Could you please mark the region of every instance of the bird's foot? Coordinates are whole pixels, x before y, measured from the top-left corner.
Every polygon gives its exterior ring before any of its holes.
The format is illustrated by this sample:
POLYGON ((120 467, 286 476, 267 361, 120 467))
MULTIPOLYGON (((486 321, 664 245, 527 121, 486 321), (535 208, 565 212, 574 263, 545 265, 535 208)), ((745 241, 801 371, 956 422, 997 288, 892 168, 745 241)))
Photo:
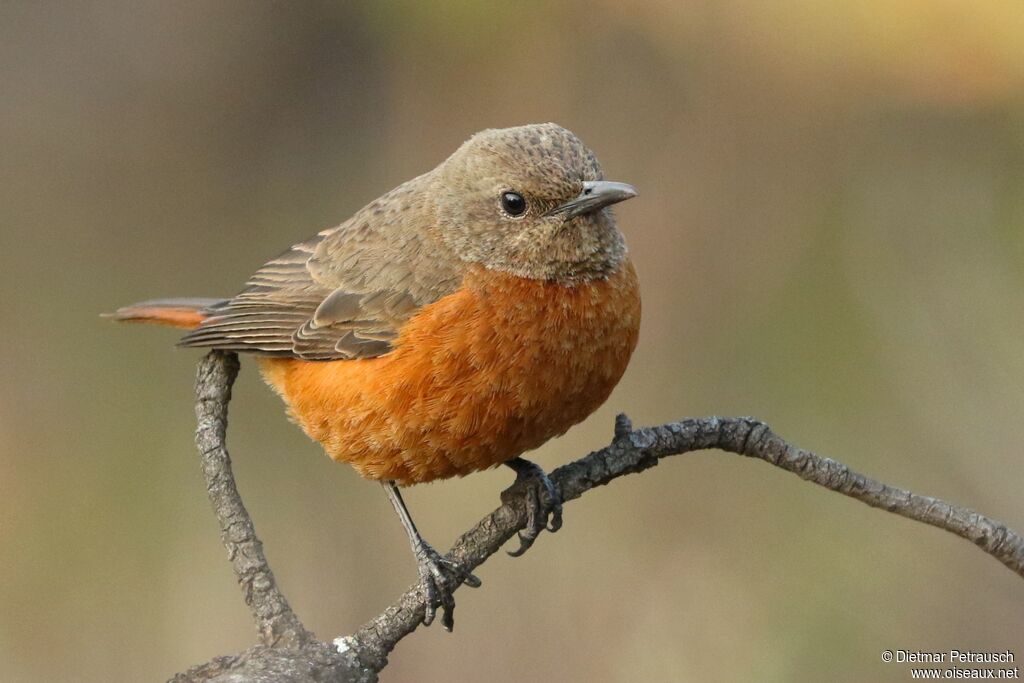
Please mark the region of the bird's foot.
POLYGON ((507 551, 510 556, 519 557, 531 547, 541 532, 545 529, 552 533, 558 531, 562 525, 562 498, 553 482, 539 466, 522 458, 516 458, 505 463, 517 472, 516 482, 502 493, 502 500, 506 501, 521 490, 525 490, 527 518, 527 525, 518 535, 520 547, 513 551, 507 551))
POLYGON ((421 539, 415 549, 415 553, 425 608, 424 625, 429 626, 433 621, 438 607, 442 608, 442 625, 446 631, 451 632, 453 628, 455 603, 453 594, 456 587, 462 582, 473 588, 481 586, 481 581, 474 575, 439 553, 431 546, 421 539))

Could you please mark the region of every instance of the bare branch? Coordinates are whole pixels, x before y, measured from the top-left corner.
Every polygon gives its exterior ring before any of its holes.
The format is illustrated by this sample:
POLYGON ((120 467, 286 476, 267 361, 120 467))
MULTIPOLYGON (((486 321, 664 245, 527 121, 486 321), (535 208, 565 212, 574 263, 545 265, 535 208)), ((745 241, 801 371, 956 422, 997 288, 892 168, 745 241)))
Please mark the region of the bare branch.
MULTIPOLYGON (((238 368, 235 354, 212 352, 200 365, 197 412, 201 423, 197 437, 210 492, 236 572, 268 648, 258 646, 237 657, 218 658, 173 679, 182 683, 189 681, 375 681, 397 643, 422 623, 424 612, 419 585, 412 586, 390 606, 354 634, 334 640, 337 650, 315 640, 302 626, 277 589, 235 487, 223 443, 230 387, 238 368)), ((819 485, 887 511, 946 530, 968 539, 1024 578, 1024 539, 1005 525, 966 508, 890 486, 856 473, 841 463, 790 445, 754 418, 695 418, 635 431, 625 414, 617 417, 613 442, 608 446, 555 470, 550 476, 566 502, 624 475, 655 467, 661 458, 700 450, 715 449, 760 459, 819 485)), ((521 492, 511 489, 502 494, 503 503, 457 540, 447 557, 469 572, 499 550, 526 522, 526 501, 521 492)))
POLYGON ((202 360, 198 366, 196 389, 197 398, 196 409, 197 421, 196 444, 199 451, 209 498, 221 527, 221 537, 244 595, 245 602, 251 609, 262 644, 269 646, 282 645, 293 646, 300 645, 311 638, 277 587, 251 519, 237 490, 226 445, 227 409, 233 383, 239 370, 238 356, 234 353, 213 351, 202 360))

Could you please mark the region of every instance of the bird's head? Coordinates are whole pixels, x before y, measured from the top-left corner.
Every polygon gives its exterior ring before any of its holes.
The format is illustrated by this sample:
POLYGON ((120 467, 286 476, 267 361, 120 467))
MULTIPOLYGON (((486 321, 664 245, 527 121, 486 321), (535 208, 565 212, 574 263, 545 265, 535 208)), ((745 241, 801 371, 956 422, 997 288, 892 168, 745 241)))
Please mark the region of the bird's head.
POLYGON ((524 277, 557 281, 569 284, 603 277, 615 271, 625 256, 625 245, 609 206, 637 195, 635 190, 628 184, 606 181, 595 155, 571 132, 551 122, 503 129, 490 129, 474 135, 432 173, 431 190, 437 211, 439 236, 461 260, 524 277))

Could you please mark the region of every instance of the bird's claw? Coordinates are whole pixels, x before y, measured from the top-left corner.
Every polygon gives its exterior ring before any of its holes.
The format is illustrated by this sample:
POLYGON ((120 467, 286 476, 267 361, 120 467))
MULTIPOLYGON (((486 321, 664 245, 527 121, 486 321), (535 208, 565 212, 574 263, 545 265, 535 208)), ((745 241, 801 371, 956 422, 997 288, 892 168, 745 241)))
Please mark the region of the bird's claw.
POLYGON ((545 529, 552 533, 558 531, 562 525, 562 499, 553 482, 543 470, 535 464, 520 458, 509 465, 517 471, 516 481, 505 493, 510 494, 520 489, 525 489, 527 520, 525 528, 517 534, 521 546, 515 550, 508 551, 509 556, 518 557, 525 553, 534 543, 541 532, 545 529))
POLYGON ((456 563, 439 553, 426 542, 422 542, 416 550, 417 567, 424 599, 425 612, 423 622, 427 627, 433 622, 438 607, 442 608, 442 625, 446 631, 451 632, 453 628, 455 603, 453 594, 456 587, 461 583, 474 588, 481 586, 481 580, 467 570, 463 569, 456 563))

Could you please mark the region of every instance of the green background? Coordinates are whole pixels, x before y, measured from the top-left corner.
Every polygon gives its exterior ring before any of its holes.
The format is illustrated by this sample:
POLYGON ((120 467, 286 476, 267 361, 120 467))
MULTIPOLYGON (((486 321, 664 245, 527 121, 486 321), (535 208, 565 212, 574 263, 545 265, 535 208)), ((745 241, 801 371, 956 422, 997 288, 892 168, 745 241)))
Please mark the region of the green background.
MULTIPOLYGON (((1017 0, 964 3, 941 0, 622 2, 407 2, 357 4, 228 2, 4 3, 0 6, 0 349, 0 680, 156 681, 202 660, 247 648, 255 635, 219 542, 192 447, 192 379, 198 353, 174 349, 171 330, 115 327, 96 314, 154 295, 231 295, 255 268, 290 244, 339 222, 385 190, 432 167, 477 129, 551 120, 572 129, 597 152, 609 178, 634 183, 642 195, 617 210, 644 288, 644 318, 639 348, 620 386, 597 415, 534 455, 548 469, 607 443, 618 410, 644 425, 704 414, 756 414, 786 438, 888 482, 960 502, 1024 529, 1024 352, 1024 6, 1017 0)), ((565 528, 519 560, 497 556, 478 571, 485 588, 460 592, 456 633, 421 629, 397 648, 383 680, 739 681, 908 681, 908 665, 881 663, 882 649, 1009 649, 1024 657, 1024 582, 961 539, 870 509, 752 460, 704 452, 674 459, 567 506, 565 528)), ((404 534, 382 491, 326 457, 283 417, 281 406, 244 358, 229 431, 236 474, 281 585, 303 620, 323 638, 351 632, 391 601, 416 577, 404 534)), ((426 537, 442 548, 495 505, 512 473, 500 470, 411 490, 407 499, 426 537)))

